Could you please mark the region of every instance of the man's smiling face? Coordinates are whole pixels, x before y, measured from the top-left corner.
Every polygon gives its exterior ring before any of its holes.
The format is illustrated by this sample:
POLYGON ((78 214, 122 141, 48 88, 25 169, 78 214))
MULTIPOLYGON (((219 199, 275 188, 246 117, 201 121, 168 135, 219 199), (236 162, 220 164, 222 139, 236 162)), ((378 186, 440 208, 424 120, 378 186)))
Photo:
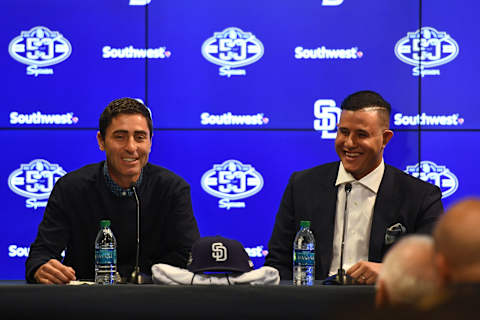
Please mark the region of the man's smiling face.
POLYGON ((374 108, 365 108, 356 111, 348 110, 343 110, 340 119, 335 144, 336 151, 339 156, 346 171, 350 173, 358 180, 364 177, 372 171, 381 163, 383 155, 383 151, 386 145, 394 134, 383 123, 379 111, 374 108))
POLYGON ((147 164, 151 147, 151 142, 150 131, 148 127, 146 118, 141 114, 119 114, 112 119, 111 124, 107 127, 104 140, 98 132, 97 139, 101 150, 105 152, 110 176, 117 184, 123 188, 127 188, 138 179, 142 169, 147 164))

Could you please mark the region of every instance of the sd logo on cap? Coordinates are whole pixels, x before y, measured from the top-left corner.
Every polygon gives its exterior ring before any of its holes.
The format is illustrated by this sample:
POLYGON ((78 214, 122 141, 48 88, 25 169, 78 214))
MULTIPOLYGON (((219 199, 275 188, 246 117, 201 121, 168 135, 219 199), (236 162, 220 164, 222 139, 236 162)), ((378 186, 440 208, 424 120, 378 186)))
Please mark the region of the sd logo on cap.
POLYGON ((187 267, 188 270, 195 273, 210 272, 248 272, 253 270, 253 264, 241 243, 237 240, 229 239, 219 236, 213 237, 203 237, 197 240, 192 246, 191 259, 187 267))

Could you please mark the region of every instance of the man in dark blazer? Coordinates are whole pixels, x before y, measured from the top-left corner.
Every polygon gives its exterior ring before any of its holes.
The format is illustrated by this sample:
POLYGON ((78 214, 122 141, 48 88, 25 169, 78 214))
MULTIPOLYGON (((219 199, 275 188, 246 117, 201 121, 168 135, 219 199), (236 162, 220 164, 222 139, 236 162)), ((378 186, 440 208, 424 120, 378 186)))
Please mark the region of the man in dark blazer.
POLYGON ((292 279, 293 261, 293 242, 301 220, 311 220, 311 229, 315 238, 315 279, 323 279, 334 274, 339 266, 341 234, 346 199, 350 196, 347 208, 347 234, 345 238, 345 252, 353 258, 360 257, 360 259, 344 266, 348 275, 358 284, 374 284, 381 267, 381 261, 389 247, 405 233, 431 233, 434 224, 443 211, 440 188, 411 176, 383 162, 383 150, 394 134, 389 128, 391 106, 380 95, 372 91, 361 91, 346 97, 341 106, 342 111, 334 147, 341 161, 326 164, 292 174, 280 204, 271 238, 269 242, 269 253, 264 264, 278 268, 282 280, 292 279), (348 193, 344 186, 348 184, 354 187, 348 193))

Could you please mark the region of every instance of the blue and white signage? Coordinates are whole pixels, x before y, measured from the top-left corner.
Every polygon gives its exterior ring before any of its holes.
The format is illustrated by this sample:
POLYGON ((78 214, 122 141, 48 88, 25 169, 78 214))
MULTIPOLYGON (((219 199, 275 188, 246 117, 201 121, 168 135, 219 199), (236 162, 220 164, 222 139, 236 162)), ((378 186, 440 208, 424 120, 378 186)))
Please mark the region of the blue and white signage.
POLYGON ((129 3, 130 6, 144 6, 148 5, 151 1, 152 0, 130 0, 129 3))
POLYGON ((38 201, 48 199, 55 183, 58 179, 67 173, 57 164, 51 164, 46 160, 40 159, 36 159, 27 164, 21 164, 20 168, 15 170, 9 175, 8 182, 8 186, 14 193, 27 198, 25 207, 37 209, 39 207, 46 207, 47 201, 38 201))
POLYGON ((414 32, 408 32, 406 37, 399 40, 395 46, 394 52, 398 59, 405 63, 414 66, 412 72, 413 76, 440 75, 440 70, 431 68, 445 64, 455 59, 459 52, 459 47, 456 41, 450 35, 445 32, 441 32, 431 27, 424 27, 414 32))
POLYGON ((203 44, 201 50, 203 56, 210 62, 221 66, 219 70, 219 75, 230 77, 233 75, 246 75, 246 71, 242 69, 233 69, 252 64, 258 60, 264 55, 264 48, 262 43, 250 32, 245 32, 238 28, 234 27, 230 27, 220 32, 215 32, 213 37, 207 39, 203 44))
POLYGON ((11 111, 9 117, 10 115, 10 125, 39 125, 37 126, 45 125, 73 125, 78 123, 79 119, 73 112, 71 112, 60 114, 46 114, 39 111, 27 114, 14 111, 11 111))
POLYGON ((329 60, 352 60, 361 59, 364 55, 363 51, 361 51, 356 47, 336 49, 327 48, 323 46, 312 49, 304 48, 299 46, 294 49, 295 55, 295 59, 306 59, 329 60))
POLYGON ((70 56, 72 49, 70 42, 57 31, 52 31, 43 26, 38 26, 26 31, 22 31, 21 34, 12 40, 9 45, 8 50, 12 58, 24 64, 28 65, 27 70, 27 75, 32 75, 37 76, 40 74, 53 74, 53 69, 44 67, 57 64, 65 60, 70 56))
POLYGON ((257 193, 262 189, 264 184, 263 177, 258 173, 252 165, 244 164, 237 160, 228 160, 220 164, 215 164, 213 168, 204 173, 201 179, 201 185, 205 192, 213 196, 220 198, 219 203, 219 208, 224 208, 228 210, 231 208, 244 208, 246 203, 237 201, 237 202, 231 201, 247 198, 257 193))
POLYGON ((338 6, 342 4, 344 0, 322 0, 322 6, 338 6))
POLYGON ((414 115, 407 115, 400 113, 395 113, 393 117, 394 119, 394 125, 399 126, 419 126, 417 125, 426 126, 460 126, 464 124, 465 120, 464 118, 460 117, 460 114, 456 113, 448 115, 429 115, 425 113, 414 115))
POLYGON ((221 114, 211 114, 207 112, 203 112, 200 116, 201 120, 201 125, 205 126, 209 125, 218 126, 262 126, 268 124, 270 120, 267 116, 266 118, 263 113, 259 113, 250 115, 236 115, 229 112, 221 114))
POLYGON ((170 57, 172 53, 166 47, 150 48, 147 49, 143 48, 136 48, 131 45, 120 48, 115 48, 107 45, 102 48, 102 58, 107 59, 146 59, 144 58, 153 59, 165 59, 170 57))
POLYGON ((453 194, 458 188, 459 183, 457 178, 446 166, 438 165, 431 161, 421 161, 420 167, 418 163, 412 166, 407 166, 405 172, 424 181, 431 183, 437 186, 441 189, 442 193, 442 198, 445 198, 453 194))
POLYGON ((263 248, 265 247, 262 245, 258 245, 254 247, 245 247, 245 251, 246 251, 249 257, 254 258, 263 258, 267 256, 268 254, 268 250, 263 248))
POLYGON ((340 119, 341 109, 337 107, 335 101, 331 99, 320 99, 315 102, 314 107, 314 130, 322 132, 321 139, 336 139, 337 125, 340 119))

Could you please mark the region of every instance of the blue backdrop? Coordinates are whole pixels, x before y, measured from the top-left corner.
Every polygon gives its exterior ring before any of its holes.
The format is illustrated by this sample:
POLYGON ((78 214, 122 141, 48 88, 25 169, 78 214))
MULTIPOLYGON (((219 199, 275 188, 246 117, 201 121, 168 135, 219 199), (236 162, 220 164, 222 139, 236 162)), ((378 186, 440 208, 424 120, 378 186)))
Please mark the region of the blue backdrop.
POLYGON ((6 152, 0 172, 2 204, 0 235, 0 279, 24 279, 24 263, 54 182, 65 173, 105 158, 97 146, 95 137, 100 113, 111 100, 126 96, 140 99, 151 109, 155 128, 150 160, 183 176, 191 185, 194 211, 202 236, 219 234, 242 241, 257 267, 263 264, 278 205, 291 172, 338 159, 333 147, 341 100, 350 93, 366 89, 378 91, 393 105, 391 125, 396 134, 385 152, 385 161, 411 174, 438 185, 442 189, 444 206, 475 193, 474 159, 480 155, 475 146, 480 137, 480 107, 475 96, 475 70, 480 70, 474 15, 480 8, 477 2, 468 0, 446 6, 432 0, 414 1, 349 0, 255 1, 230 2, 218 1, 102 0, 41 1, 1 2, 0 11, 3 26, 0 30, 3 104, 0 110, 0 133, 6 152))

